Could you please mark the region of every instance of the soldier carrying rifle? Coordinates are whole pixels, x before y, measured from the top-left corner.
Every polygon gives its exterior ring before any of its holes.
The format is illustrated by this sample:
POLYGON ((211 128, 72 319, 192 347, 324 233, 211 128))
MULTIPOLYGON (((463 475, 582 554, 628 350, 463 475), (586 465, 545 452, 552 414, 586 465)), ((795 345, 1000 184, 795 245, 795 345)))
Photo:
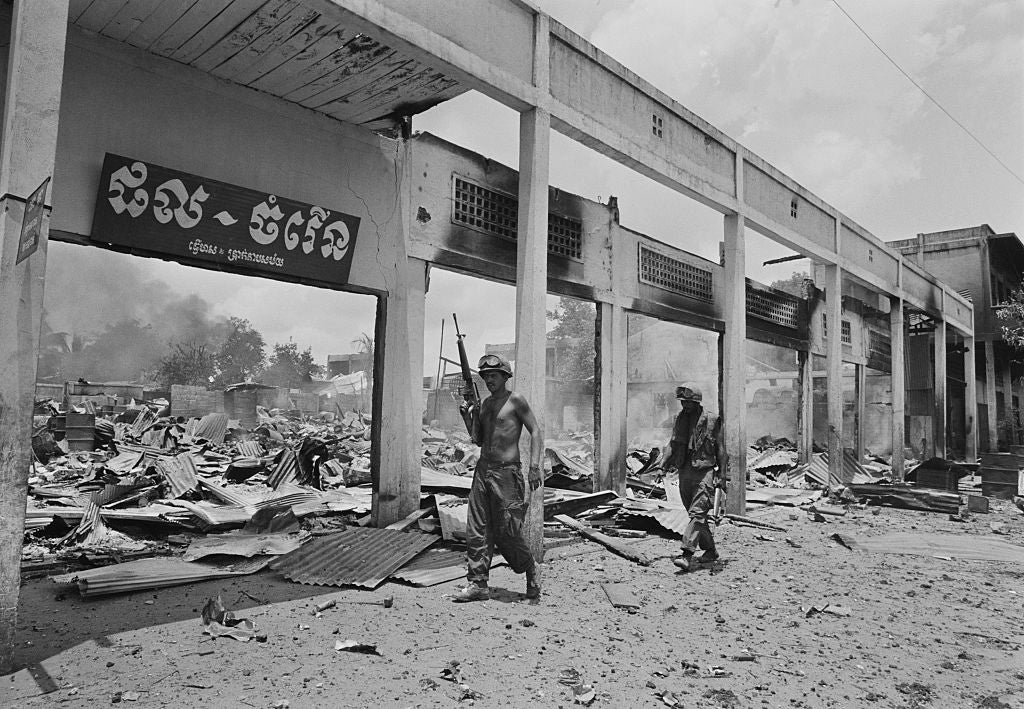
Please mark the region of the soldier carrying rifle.
POLYGON ((685 571, 693 570, 698 562, 693 555, 699 549, 704 550, 699 562, 709 563, 719 558, 709 520, 709 514, 715 506, 716 490, 726 490, 728 459, 725 447, 722 423, 719 416, 704 409, 702 405, 702 392, 695 383, 688 382, 676 387, 676 397, 680 402, 681 410, 676 419, 670 443, 670 452, 665 467, 666 472, 678 471, 680 495, 689 515, 689 522, 683 534, 682 555, 673 560, 675 565, 685 571))
POLYGON ((491 395, 481 402, 475 393, 462 340, 458 334, 465 379, 462 392, 464 399, 460 411, 472 439, 481 449, 469 497, 466 532, 467 536, 468 584, 452 599, 456 602, 482 601, 490 598, 488 583, 490 565, 495 546, 515 573, 526 573, 526 596, 534 600, 541 594, 540 565, 536 563, 524 539, 522 528, 528 504, 519 450, 519 440, 524 426, 531 435, 529 482, 531 492, 540 487, 543 443, 538 422, 527 400, 521 395, 507 389, 507 383, 513 374, 509 362, 499 355, 485 355, 479 360, 478 371, 491 395))

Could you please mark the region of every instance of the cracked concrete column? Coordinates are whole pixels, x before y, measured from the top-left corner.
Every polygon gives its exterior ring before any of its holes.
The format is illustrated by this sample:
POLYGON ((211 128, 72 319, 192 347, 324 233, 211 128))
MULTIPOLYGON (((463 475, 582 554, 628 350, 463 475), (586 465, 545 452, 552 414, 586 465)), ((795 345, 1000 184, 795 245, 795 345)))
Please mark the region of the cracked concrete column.
POLYGON ((32 458, 31 432, 38 345, 41 324, 43 289, 46 261, 48 217, 43 217, 37 251, 16 264, 25 208, 24 199, 54 172, 69 0, 15 0, 10 37, 0 159, 0 195, 4 195, 0 223, 0 675, 11 671, 20 584, 20 566, 26 505, 28 473, 32 458))

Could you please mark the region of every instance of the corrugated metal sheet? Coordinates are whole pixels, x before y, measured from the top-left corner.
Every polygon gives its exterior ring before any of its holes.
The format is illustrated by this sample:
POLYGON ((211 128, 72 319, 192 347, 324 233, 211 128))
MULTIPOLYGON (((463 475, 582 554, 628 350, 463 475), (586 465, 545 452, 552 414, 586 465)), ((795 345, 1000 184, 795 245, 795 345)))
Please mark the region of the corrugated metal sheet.
POLYGON ((439 539, 439 536, 372 528, 351 528, 339 533, 323 537, 307 544, 296 551, 272 563, 271 568, 280 571, 287 579, 300 583, 340 586, 353 585, 373 589, 408 561, 439 539))
POLYGON ((662 507, 651 509, 623 508, 618 514, 626 516, 651 517, 667 530, 680 534, 685 530, 689 522, 689 516, 684 508, 662 507))
POLYGON ((275 532, 264 534, 247 534, 237 533, 219 534, 193 539, 182 557, 187 562, 213 555, 222 555, 250 557, 263 555, 280 556, 294 551, 310 538, 308 533, 301 534, 275 532))
POLYGON ((165 457, 157 460, 155 465, 158 471, 164 476, 169 488, 169 498, 174 499, 180 497, 198 486, 197 470, 194 461, 189 453, 183 453, 173 457, 165 457))
POLYGON ((205 479, 199 479, 198 483, 204 489, 208 491, 214 496, 231 505, 240 506, 253 506, 261 499, 257 496, 245 493, 233 487, 217 485, 205 479))
POLYGON ((195 503, 183 500, 175 500, 174 505, 179 506, 187 510, 207 526, 211 527, 246 524, 254 513, 256 508, 250 506, 228 505, 214 505, 207 503, 195 503))
POLYGON ((296 479, 299 471, 298 455, 295 451, 285 448, 279 453, 275 468, 268 478, 267 483, 270 487, 276 489, 286 482, 296 479))
POLYGON ((797 452, 778 450, 769 451, 758 460, 748 466, 748 468, 759 471, 772 468, 789 468, 796 464, 797 452))
POLYGON ((190 562, 177 558, 158 558, 146 559, 54 576, 50 577, 57 584, 76 584, 82 597, 89 597, 180 585, 206 580, 254 573, 265 567, 273 557, 259 556, 226 564, 222 563, 190 562))
POLYGON ((238 455, 244 457, 251 457, 258 458, 264 455, 265 452, 262 446, 256 441, 242 441, 235 444, 235 449, 238 455))
POLYGON ((212 413, 204 416, 194 428, 192 434, 194 438, 201 438, 215 444, 219 445, 223 444, 227 429, 228 421, 227 415, 222 413, 212 413))
MULTIPOLYGON (((843 481, 833 478, 829 483, 829 475, 828 452, 812 454, 812 460, 804 474, 807 478, 823 486, 840 485, 843 481)), ((843 461, 844 475, 855 482, 871 482, 875 479, 868 475, 852 453, 844 450, 843 461)))
POLYGON ((120 453, 104 463, 105 467, 117 473, 125 473, 130 471, 140 464, 145 454, 141 451, 135 450, 127 450, 120 453))
MULTIPOLYGON (((467 562, 465 550, 441 549, 427 549, 392 574, 391 578, 405 581, 415 586, 431 586, 464 577, 467 572, 467 562)), ((501 555, 495 555, 492 559, 491 568, 503 565, 507 563, 501 555)))

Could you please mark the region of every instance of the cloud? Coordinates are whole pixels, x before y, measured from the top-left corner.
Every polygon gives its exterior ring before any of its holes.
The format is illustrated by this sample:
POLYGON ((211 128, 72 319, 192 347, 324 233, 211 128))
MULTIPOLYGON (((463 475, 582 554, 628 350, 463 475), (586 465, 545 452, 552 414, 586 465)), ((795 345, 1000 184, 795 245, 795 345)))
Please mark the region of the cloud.
MULTIPOLYGON (((943 148, 932 131, 921 131, 924 123, 948 121, 831 2, 778 2, 772 5, 754 0, 678 2, 674 0, 646 0, 606 13, 591 35, 595 44, 839 208, 854 213, 870 210, 877 196, 921 179, 945 177, 926 173, 922 154, 943 148)), ((968 125, 974 120, 990 135, 1005 135, 981 107, 1007 103, 1019 122, 1020 98, 1006 97, 1008 86, 1022 86, 1021 39, 1024 9, 1020 3, 950 0, 845 0, 841 4, 881 47, 936 98, 955 107, 968 125)), ((1020 149, 1020 137, 1007 139, 1020 149)))

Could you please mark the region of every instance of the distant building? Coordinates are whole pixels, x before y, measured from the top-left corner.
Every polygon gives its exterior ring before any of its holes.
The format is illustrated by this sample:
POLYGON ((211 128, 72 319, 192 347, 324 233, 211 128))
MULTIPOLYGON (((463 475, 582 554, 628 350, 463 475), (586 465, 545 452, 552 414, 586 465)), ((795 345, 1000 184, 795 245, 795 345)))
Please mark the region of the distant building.
POLYGON ((369 353, 362 352, 344 354, 328 355, 327 360, 328 379, 341 375, 350 375, 360 371, 368 372, 372 372, 373 364, 369 353))
MULTIPOLYGON (((1000 446, 1020 443, 1008 421, 1018 424, 1023 366, 1014 362, 1013 351, 1003 340, 995 306, 1007 299, 1012 291, 1020 288, 1024 271, 1024 245, 1015 233, 996 233, 987 223, 979 226, 922 234, 912 238, 887 243, 905 257, 925 267, 932 274, 972 301, 974 305, 974 328, 977 383, 977 419, 980 451, 994 451, 1000 446)), ((964 390, 962 358, 955 348, 949 350, 947 373, 950 395, 964 390)), ((956 396, 946 398, 952 415, 956 412, 956 396)), ((927 345, 918 349, 911 344, 907 347, 908 356, 914 351, 927 352, 927 345)), ((915 368, 908 368, 908 389, 911 381, 910 373, 915 368)), ((908 391, 908 409, 913 400, 908 391)))

